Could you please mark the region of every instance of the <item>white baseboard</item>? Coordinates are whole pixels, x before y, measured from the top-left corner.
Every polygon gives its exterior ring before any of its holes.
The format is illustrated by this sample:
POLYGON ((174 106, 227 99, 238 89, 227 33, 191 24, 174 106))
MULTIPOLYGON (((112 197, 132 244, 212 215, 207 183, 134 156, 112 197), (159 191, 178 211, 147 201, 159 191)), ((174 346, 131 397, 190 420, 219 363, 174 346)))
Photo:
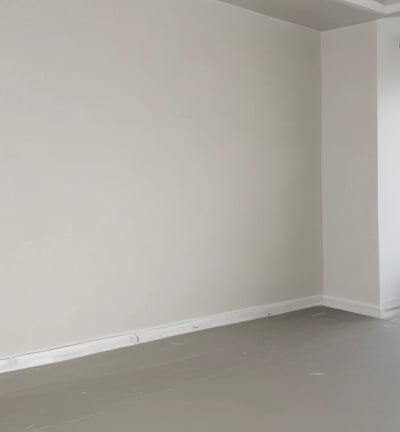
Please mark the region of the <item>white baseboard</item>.
POLYGON ((321 305, 323 297, 319 295, 288 301, 242 309, 204 317, 135 331, 128 334, 80 343, 69 346, 56 348, 34 353, 19 355, 0 359, 0 373, 9 372, 34 367, 46 365, 79 358, 99 353, 132 346, 169 337, 227 325, 239 323, 295 311, 321 305))
POLYGON ((336 309, 354 313, 371 317, 385 319, 389 318, 399 313, 400 303, 400 299, 395 299, 388 301, 382 302, 380 306, 372 304, 360 302, 343 298, 339 298, 330 296, 323 295, 322 298, 322 305, 328 307, 336 309))
POLYGON ((6 358, 0 359, 0 373, 24 369, 51 364, 87 356, 103 352, 136 345, 138 342, 135 334, 126 334, 128 335, 115 336, 98 340, 83 342, 68 346, 54 348, 42 351, 14 356, 6 358))
POLYGON ((321 305, 332 308, 376 318, 387 318, 397 313, 400 306, 400 299, 382 303, 381 309, 379 306, 336 297, 318 295, 282 302, 236 310, 195 319, 167 324, 150 328, 137 330, 128 334, 115 336, 102 339, 79 343, 69 346, 54 348, 39 352, 18 355, 0 359, 0 373, 9 372, 33 367, 42 366, 79 358, 95 354, 132 346, 139 344, 202 330, 229 325, 282 314, 321 305))
POLYGON ((138 336, 139 343, 143 343, 183 334, 218 327, 244 322, 295 311, 305 309, 316 306, 321 305, 321 296, 314 296, 266 305, 252 307, 204 317, 192 320, 169 324, 147 329, 139 330, 134 333, 138 336))
POLYGON ((331 308, 345 311, 376 318, 382 318, 382 311, 379 306, 372 304, 360 302, 343 298, 328 296, 324 295, 322 298, 322 305, 331 308))
POLYGON ((400 308, 400 298, 395 299, 387 300, 386 300, 382 302, 382 309, 386 311, 389 311, 400 308))

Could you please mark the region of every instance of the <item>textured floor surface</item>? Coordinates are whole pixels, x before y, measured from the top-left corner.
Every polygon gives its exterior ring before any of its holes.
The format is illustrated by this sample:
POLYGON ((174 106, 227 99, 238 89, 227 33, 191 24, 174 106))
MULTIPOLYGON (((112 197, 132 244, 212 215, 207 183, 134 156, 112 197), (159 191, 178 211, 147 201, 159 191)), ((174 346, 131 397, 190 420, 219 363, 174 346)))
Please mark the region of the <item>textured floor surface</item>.
POLYGON ((155 431, 192 432, 209 431, 340 432, 398 432, 400 428, 400 320, 382 321, 324 308, 323 307, 178 337, 55 365, 0 375, 0 432, 124 432, 128 431, 151 432, 155 431))

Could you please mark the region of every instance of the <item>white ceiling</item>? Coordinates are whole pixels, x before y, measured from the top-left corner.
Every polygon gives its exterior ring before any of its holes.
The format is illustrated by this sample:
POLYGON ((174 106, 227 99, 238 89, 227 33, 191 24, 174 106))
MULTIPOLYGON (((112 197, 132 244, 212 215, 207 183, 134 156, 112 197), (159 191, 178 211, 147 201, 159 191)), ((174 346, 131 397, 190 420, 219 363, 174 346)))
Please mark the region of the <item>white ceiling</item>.
POLYGON ((260 13, 313 28, 322 31, 375 20, 387 16, 400 15, 400 0, 220 0, 228 3, 260 13))

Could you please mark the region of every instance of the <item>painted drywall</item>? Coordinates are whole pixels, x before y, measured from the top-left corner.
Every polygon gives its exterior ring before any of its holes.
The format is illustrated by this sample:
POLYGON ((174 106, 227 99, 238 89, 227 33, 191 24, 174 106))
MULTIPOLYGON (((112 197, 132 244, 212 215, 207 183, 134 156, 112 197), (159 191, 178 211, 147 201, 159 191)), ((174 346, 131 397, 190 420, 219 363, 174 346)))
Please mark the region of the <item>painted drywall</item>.
POLYGON ((320 35, 315 31, 273 19, 212 0, 168 0, 134 1, 76 0, 21 2, 6 0, 0 6, 1 87, 0 170, 0 341, 0 357, 124 333, 142 328, 231 310, 320 294, 321 288, 320 135, 320 35))
POLYGON ((378 33, 378 142, 379 178, 379 229, 380 251, 380 283, 381 303, 390 307, 400 305, 400 170, 400 51, 399 47, 400 39, 400 18, 392 18, 379 21, 377 25, 378 33))
POLYGON ((324 295, 380 306, 379 279, 378 214, 377 141, 377 23, 369 23, 322 33, 322 166, 324 295))

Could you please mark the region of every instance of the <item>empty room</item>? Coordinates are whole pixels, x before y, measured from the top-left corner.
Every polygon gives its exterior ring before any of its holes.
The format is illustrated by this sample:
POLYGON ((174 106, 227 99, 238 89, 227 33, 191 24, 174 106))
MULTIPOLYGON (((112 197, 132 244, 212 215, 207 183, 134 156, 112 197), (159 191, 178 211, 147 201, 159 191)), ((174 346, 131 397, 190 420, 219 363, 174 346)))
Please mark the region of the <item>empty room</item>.
POLYGON ((400 0, 0 0, 0 432, 239 432, 246 431, 303 432, 398 432, 400 428, 400 67, 400 0))

